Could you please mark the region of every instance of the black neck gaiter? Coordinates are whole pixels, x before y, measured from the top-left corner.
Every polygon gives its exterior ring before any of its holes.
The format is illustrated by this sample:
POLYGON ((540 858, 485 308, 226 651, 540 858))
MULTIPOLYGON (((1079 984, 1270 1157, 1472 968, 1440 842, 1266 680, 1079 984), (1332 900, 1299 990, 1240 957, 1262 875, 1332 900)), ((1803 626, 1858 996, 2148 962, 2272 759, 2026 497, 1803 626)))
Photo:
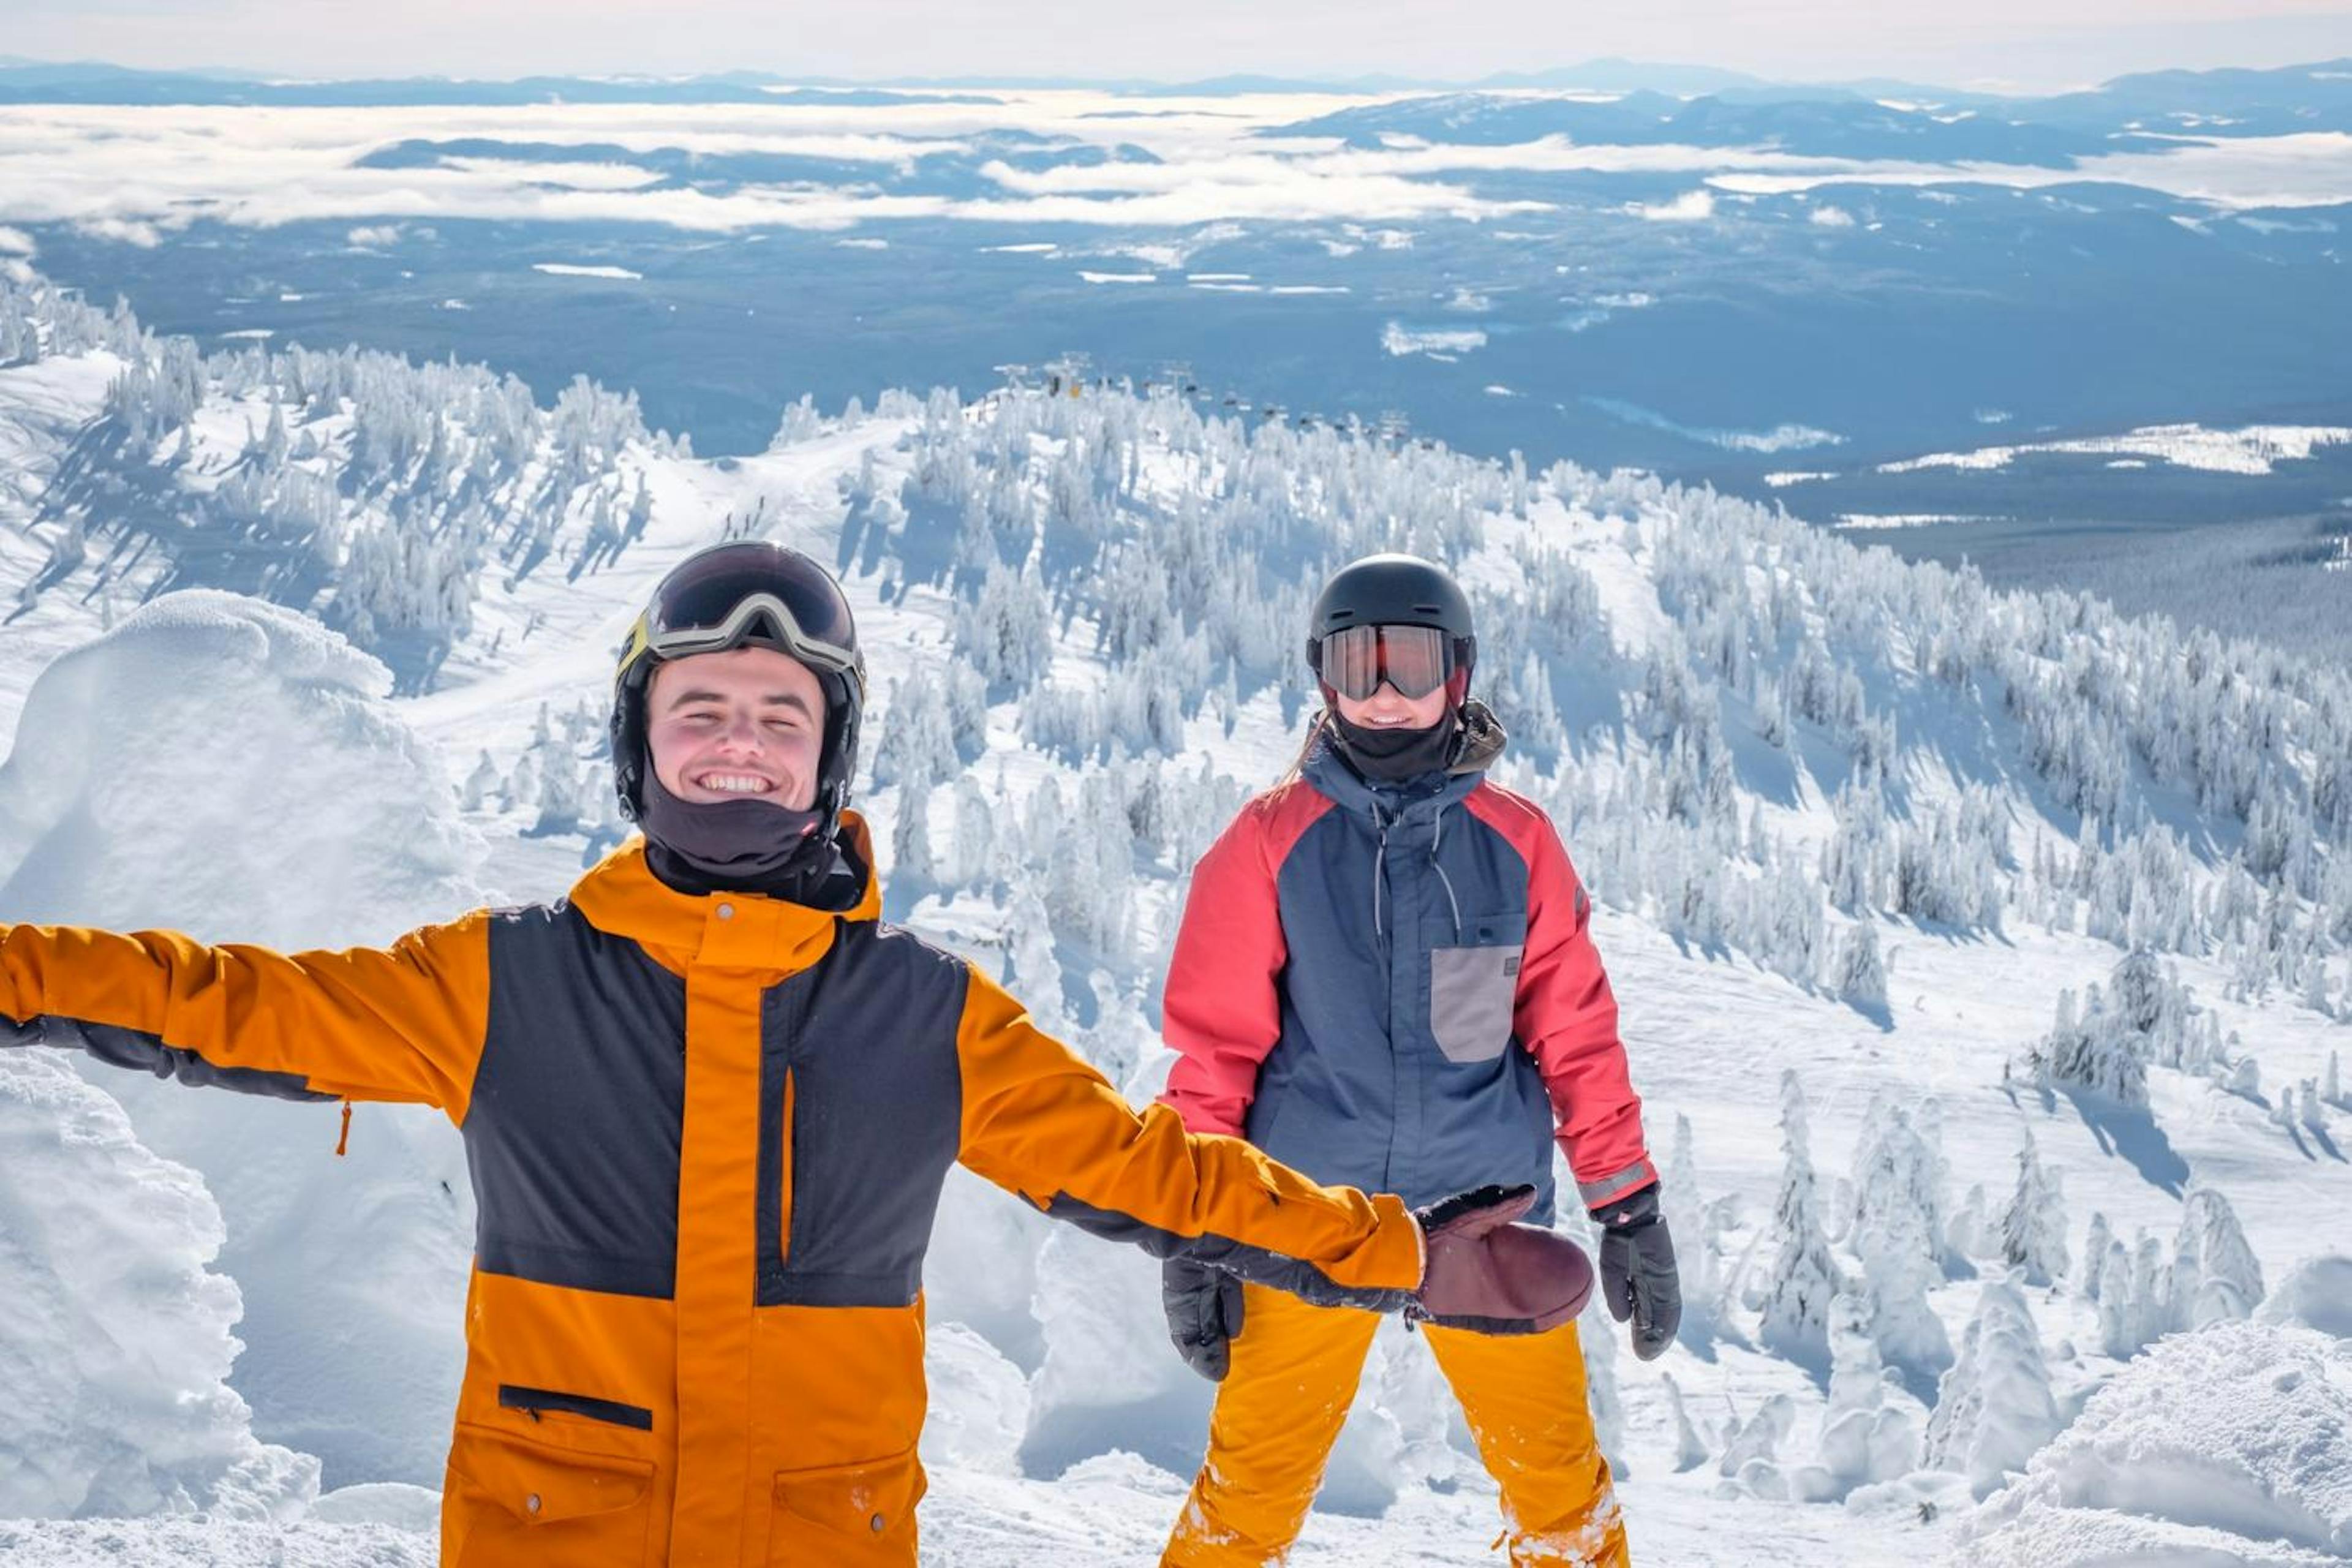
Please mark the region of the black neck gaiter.
POLYGON ((647 864, 660 880, 676 890, 696 896, 719 891, 751 892, 823 909, 846 908, 862 889, 863 869, 835 837, 822 836, 823 814, 755 799, 691 804, 670 794, 649 766, 644 777, 642 823, 647 841, 647 864))
POLYGON ((1451 710, 1434 725, 1423 729, 1359 727, 1347 721, 1334 709, 1329 715, 1341 754, 1367 783, 1396 783, 1443 771, 1452 761, 1459 726, 1458 716, 1451 710))

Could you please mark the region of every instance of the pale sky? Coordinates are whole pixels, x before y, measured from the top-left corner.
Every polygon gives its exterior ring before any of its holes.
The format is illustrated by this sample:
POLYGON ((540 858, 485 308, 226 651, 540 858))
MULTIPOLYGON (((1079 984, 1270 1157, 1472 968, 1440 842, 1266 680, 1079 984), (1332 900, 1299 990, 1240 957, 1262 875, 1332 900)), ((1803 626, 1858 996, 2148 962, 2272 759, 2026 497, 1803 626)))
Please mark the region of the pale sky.
POLYGON ((850 5, 739 0, 0 0, 0 54, 50 60, 91 58, 149 68, 223 66, 315 76, 682 73, 742 68, 865 79, 923 75, 1184 79, 1242 72, 1344 76, 1374 71, 1469 79, 1496 70, 1537 69, 1606 56, 1726 67, 1792 80, 1894 75, 1944 85, 2048 90, 2165 67, 2269 66, 2352 55, 2352 13, 2344 0, 1194 0, 1143 5, 1093 0, 1024 0, 994 6, 966 0, 854 0, 850 5))

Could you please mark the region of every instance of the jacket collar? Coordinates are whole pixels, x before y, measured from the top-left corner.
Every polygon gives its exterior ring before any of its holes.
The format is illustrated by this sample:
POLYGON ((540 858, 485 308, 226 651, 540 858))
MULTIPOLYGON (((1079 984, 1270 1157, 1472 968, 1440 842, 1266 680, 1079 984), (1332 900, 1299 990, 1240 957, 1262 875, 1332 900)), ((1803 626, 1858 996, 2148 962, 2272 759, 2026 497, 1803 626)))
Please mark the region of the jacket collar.
POLYGON ((1301 765, 1301 774, 1318 791, 1345 811, 1379 822, 1430 818, 1472 794, 1506 744, 1507 734, 1487 706, 1473 698, 1462 704, 1462 742, 1447 772, 1391 784, 1368 782, 1349 764, 1325 731, 1317 736, 1301 765))
MULTIPOLYGON (((869 869, 857 902, 843 911, 820 910, 752 893, 724 891, 698 896, 678 892, 658 879, 646 864, 643 837, 634 837, 585 873, 571 891, 571 901, 597 930, 637 942, 670 968, 681 972, 690 963, 791 973, 812 964, 829 947, 837 921, 877 921, 880 911, 878 879, 869 869)), ((839 826, 863 865, 872 866, 870 837, 861 816, 845 810, 839 826)))

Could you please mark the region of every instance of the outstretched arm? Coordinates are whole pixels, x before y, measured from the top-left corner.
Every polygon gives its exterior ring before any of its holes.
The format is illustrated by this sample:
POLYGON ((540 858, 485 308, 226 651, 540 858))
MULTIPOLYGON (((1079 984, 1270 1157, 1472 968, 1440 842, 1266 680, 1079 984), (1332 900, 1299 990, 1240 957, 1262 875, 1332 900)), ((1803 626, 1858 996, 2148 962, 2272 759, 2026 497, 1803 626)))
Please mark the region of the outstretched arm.
POLYGON ((182 1080, 286 1098, 390 1100, 431 1103, 462 1122, 486 1031, 488 1003, 488 915, 478 912, 454 923, 414 931, 388 948, 283 954, 252 946, 205 946, 172 931, 125 933, 63 927, 0 926, 0 1045, 44 1044, 81 1048, 104 1060, 182 1080))
POLYGON ((960 1027, 958 1046, 963 1085, 961 1160, 977 1173, 1029 1199, 1048 1214, 1164 1258, 1187 1257, 1323 1303, 1387 1310, 1401 1307, 1423 1279, 1422 1230, 1398 1197, 1317 1185, 1236 1138, 1191 1135, 1170 1108, 1156 1104, 1139 1115, 1097 1071, 1034 1026, 1018 1001, 973 971, 960 1027))

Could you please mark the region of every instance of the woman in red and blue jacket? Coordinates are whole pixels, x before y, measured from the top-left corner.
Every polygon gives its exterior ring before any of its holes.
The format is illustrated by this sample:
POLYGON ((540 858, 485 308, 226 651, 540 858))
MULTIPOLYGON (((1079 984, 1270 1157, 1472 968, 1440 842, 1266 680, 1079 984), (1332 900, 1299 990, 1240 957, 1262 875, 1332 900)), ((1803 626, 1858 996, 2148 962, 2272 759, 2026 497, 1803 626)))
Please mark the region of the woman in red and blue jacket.
MULTIPOLYGON (((1588 931, 1590 906, 1551 822, 1537 805, 1484 778, 1505 740, 1490 711, 1467 695, 1476 648, 1468 601, 1444 569, 1409 555, 1373 555, 1340 570, 1318 597, 1307 648, 1325 700, 1292 776, 1249 802, 1195 868, 1165 990, 1163 1037, 1179 1054, 1162 1097, 1192 1132, 1237 1134, 1318 1181, 1401 1192, 1412 1203, 1488 1183, 1534 1185, 1538 1224, 1553 1218, 1552 1147, 1564 1150, 1581 1201, 1601 1226, 1602 1291, 1644 1360, 1664 1352, 1680 1319, 1677 1279, 1611 990, 1588 931)), ((1220 1384, 1204 1462, 1162 1559, 1169 1568, 1237 1568, 1278 1560, 1297 1535, 1352 1398, 1378 1318, 1348 1309, 1308 1306, 1178 1258, 1165 1266, 1170 1332, 1190 1363, 1220 1384)), ((1624 1532, 1592 1430, 1574 1324, 1516 1336, 1439 1320, 1427 1336, 1500 1489, 1516 1568, 1624 1564, 1624 1532)))

